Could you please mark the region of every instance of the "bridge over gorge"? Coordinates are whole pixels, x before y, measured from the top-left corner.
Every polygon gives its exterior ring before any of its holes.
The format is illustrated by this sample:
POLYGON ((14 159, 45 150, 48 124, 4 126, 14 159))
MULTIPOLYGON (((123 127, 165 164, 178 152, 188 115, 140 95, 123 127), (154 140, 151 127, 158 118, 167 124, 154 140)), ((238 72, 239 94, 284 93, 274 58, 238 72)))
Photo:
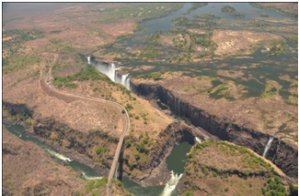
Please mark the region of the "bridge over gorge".
MULTIPOLYGON (((112 181, 113 177, 115 174, 117 167, 118 162, 125 136, 130 127, 130 121, 128 113, 125 107, 122 105, 116 102, 110 100, 106 100, 101 98, 97 98, 79 95, 66 92, 56 89, 54 87, 51 82, 52 82, 52 66, 49 67, 48 74, 46 71, 46 66, 42 66, 40 70, 40 88, 50 96, 52 96, 62 100, 68 103, 80 99, 78 100, 90 101, 99 103, 104 104, 110 104, 113 106, 117 107, 123 115, 123 123, 123 130, 120 136, 119 140, 113 160, 109 173, 108 177, 107 188, 107 195, 110 196, 112 195, 111 186, 112 181)), ((54 55, 54 61, 52 62, 56 62, 58 55, 54 55)))
POLYGON ((130 127, 130 121, 128 113, 126 109, 126 108, 123 107, 122 113, 125 115, 125 125, 123 128, 123 130, 121 136, 120 136, 118 144, 116 150, 111 167, 108 176, 107 189, 107 196, 111 196, 112 194, 111 189, 111 185, 113 177, 114 176, 117 169, 117 166, 119 158, 122 148, 122 147, 126 134, 130 127))

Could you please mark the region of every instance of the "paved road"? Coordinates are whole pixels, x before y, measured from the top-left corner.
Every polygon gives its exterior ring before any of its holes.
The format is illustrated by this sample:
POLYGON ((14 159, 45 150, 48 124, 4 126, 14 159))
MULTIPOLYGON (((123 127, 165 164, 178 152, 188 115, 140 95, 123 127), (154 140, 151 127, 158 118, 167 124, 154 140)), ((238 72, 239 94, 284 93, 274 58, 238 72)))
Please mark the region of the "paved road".
MULTIPOLYGON (((111 188, 111 183, 116 170, 117 165, 119 158, 120 153, 122 148, 123 142, 127 132, 130 128, 130 121, 128 113, 125 107, 118 103, 110 100, 106 100, 101 98, 95 98, 87 96, 77 95, 79 94, 73 94, 63 91, 55 89, 52 84, 52 78, 51 74, 52 70, 52 67, 49 68, 48 75, 46 74, 44 70, 44 66, 41 70, 40 77, 40 85, 41 89, 47 93, 48 95, 53 96, 59 99, 61 99, 67 102, 71 102, 78 99, 97 102, 103 104, 110 104, 115 107, 117 107, 124 116, 124 125, 123 130, 120 137, 113 160, 109 173, 108 177, 107 188, 107 194, 108 196, 112 195, 111 188)), ((54 59, 54 63, 57 60, 58 56, 57 54, 54 59)))

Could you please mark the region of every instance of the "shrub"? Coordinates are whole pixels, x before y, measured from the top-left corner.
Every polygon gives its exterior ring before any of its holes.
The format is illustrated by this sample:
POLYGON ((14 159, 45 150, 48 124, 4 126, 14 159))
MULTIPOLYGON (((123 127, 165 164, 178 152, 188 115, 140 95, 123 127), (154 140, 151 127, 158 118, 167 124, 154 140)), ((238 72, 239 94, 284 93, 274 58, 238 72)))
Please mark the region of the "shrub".
POLYGON ((90 180, 86 182, 85 187, 86 192, 88 193, 94 190, 95 189, 102 189, 106 184, 107 183, 107 179, 105 178, 103 178, 99 180, 90 180))
POLYGON ((76 81, 95 80, 101 80, 106 81, 111 83, 111 82, 107 77, 96 70, 93 66, 89 65, 88 66, 82 69, 81 70, 79 73, 65 77, 55 77, 54 80, 53 84, 58 87, 75 88, 77 87, 77 85, 71 82, 76 81))
POLYGON ((193 192, 189 190, 187 191, 186 191, 182 194, 185 196, 193 196, 193 192))
POLYGON ((107 147, 105 146, 101 147, 103 146, 97 146, 95 150, 97 155, 103 155, 106 151, 107 153, 107 147))

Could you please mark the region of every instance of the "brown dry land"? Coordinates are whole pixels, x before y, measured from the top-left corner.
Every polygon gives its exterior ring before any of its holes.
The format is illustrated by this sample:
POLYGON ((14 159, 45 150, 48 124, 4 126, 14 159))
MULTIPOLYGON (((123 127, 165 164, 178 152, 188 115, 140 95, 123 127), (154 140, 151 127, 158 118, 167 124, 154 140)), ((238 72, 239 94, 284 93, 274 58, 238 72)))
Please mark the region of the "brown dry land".
POLYGON ((24 142, 15 136, 10 134, 5 128, 3 131, 3 176, 4 192, 14 195, 69 195, 77 193, 84 189, 84 180, 80 179, 80 174, 73 171, 73 170, 53 161, 47 153, 35 145, 29 142, 24 142))
MULTIPOLYGON (((245 99, 241 98, 242 94, 247 91, 242 86, 231 81, 225 83, 221 86, 225 86, 226 90, 226 95, 235 99, 236 100, 231 101, 225 98, 214 99, 209 96, 209 93, 213 93, 213 86, 212 82, 213 78, 205 76, 190 77, 188 76, 179 76, 175 74, 166 73, 161 76, 163 79, 158 81, 147 79, 134 79, 134 83, 146 83, 159 84, 168 89, 177 97, 186 102, 188 102, 195 106, 202 109, 210 114, 245 127, 251 128, 271 135, 274 135, 293 145, 297 145, 297 108, 291 105, 286 104, 283 99, 279 96, 250 97, 245 99), (287 126, 287 131, 283 131, 279 128, 282 126, 287 126)), ((238 72, 234 74, 240 77, 241 73, 238 72)), ((221 72, 222 74, 226 74, 226 72, 221 72)))
POLYGON ((295 3, 268 3, 262 2, 264 3, 255 3, 257 6, 270 9, 273 9, 284 13, 291 14, 295 16, 299 15, 298 14, 298 3, 294 2, 295 3))
MULTIPOLYGON (((9 195, 74 195, 78 194, 89 195, 100 193, 100 195, 105 195, 105 183, 101 187, 90 185, 100 183, 94 180, 88 181, 82 179, 81 174, 68 167, 66 167, 60 162, 50 157, 44 150, 32 143, 23 141, 10 133, 4 128, 3 133, 3 179, 4 189, 3 191, 9 195)), ((118 196, 129 195, 118 182, 112 182, 112 190, 113 194, 118 196)))
POLYGON ((223 30, 215 30, 213 33, 212 39, 216 44, 217 42, 217 48, 215 52, 215 54, 220 56, 225 55, 235 55, 239 54, 246 55, 251 54, 254 49, 258 46, 264 45, 262 46, 267 48, 267 44, 269 46, 271 42, 280 38, 279 36, 270 33, 260 32, 243 31, 223 30))
POLYGON ((263 195, 269 193, 268 185, 271 181, 272 189, 278 193, 284 189, 286 195, 288 191, 287 182, 273 171, 273 167, 263 159, 245 148, 231 144, 227 142, 205 142, 194 146, 189 154, 186 166, 187 170, 186 176, 183 179, 185 192, 193 193, 193 195, 208 195, 212 193, 214 195, 246 195, 249 193, 252 195, 263 195))
MULTIPOLYGON (((71 3, 30 12, 24 15, 22 9, 6 16, 3 31, 18 29, 24 32, 13 36, 3 36, 3 44, 15 43, 10 47, 5 47, 3 53, 4 60, 11 68, 4 67, 3 84, 3 101, 12 103, 24 104, 34 111, 33 124, 41 119, 50 118, 86 135, 96 130, 107 133, 117 138, 123 129, 122 110, 108 103, 78 98, 76 95, 109 100, 119 103, 128 109, 131 123, 131 127, 124 156, 126 162, 124 168, 126 172, 134 177, 144 176, 144 172, 136 167, 145 165, 154 153, 153 148, 159 139, 159 134, 175 121, 174 117, 170 116, 153 106, 151 102, 128 91, 123 87, 103 79, 73 80, 72 84, 76 88, 63 86, 59 87, 39 76, 42 70, 54 78, 60 77, 67 78, 79 73, 87 66, 85 56, 91 54, 109 62, 122 55, 116 52, 105 53, 104 46, 114 43, 123 37, 133 34, 137 29, 137 22, 145 18, 149 12, 140 8, 130 10, 126 4, 90 4, 71 3), (41 31, 41 35, 28 39, 22 33, 37 30, 41 31)), ((244 86, 230 80, 220 79, 222 84, 215 88, 213 83, 216 78, 205 76, 186 76, 184 71, 162 73, 159 80, 135 78, 132 82, 158 84, 168 89, 178 98, 204 110, 208 113, 236 124, 275 136, 295 146, 298 146, 297 101, 297 81, 287 75, 282 75, 280 79, 293 84, 288 90, 292 95, 287 98, 293 105, 287 104, 279 94, 269 94, 272 88, 282 89, 279 82, 267 79, 265 91, 261 97, 242 98, 247 91, 244 86), (218 92, 234 100, 224 98, 214 99, 209 95, 218 92)), ((84 191, 84 182, 77 173, 53 161, 45 152, 28 142, 24 142, 4 131, 4 191, 15 193, 68 194, 84 191)), ((253 32, 246 30, 217 30, 213 31, 208 41, 217 42, 217 47, 194 45, 190 34, 161 35, 159 43, 170 48, 177 47, 173 39, 186 44, 181 48, 187 55, 191 46, 190 62, 198 62, 209 60, 210 55, 199 57, 203 53, 208 52, 219 58, 235 55, 250 55, 259 47, 266 48, 274 41, 280 40, 281 36, 273 33, 253 32)), ((265 178, 241 179, 235 175, 228 177, 228 182, 224 183, 212 173, 208 175, 208 180, 195 181, 208 192, 230 194, 244 194, 250 192, 260 194, 265 178), (232 188, 226 189, 228 183, 233 184, 232 188), (236 189, 242 186, 241 193, 236 189)), ((219 155, 214 148, 200 155, 206 160, 195 160, 199 163, 226 170, 237 170, 241 172, 263 172, 265 168, 256 167, 243 170, 238 163, 242 162, 242 157, 219 155)), ((110 161, 116 144, 108 141, 91 142, 83 156, 89 156, 90 160, 101 165, 110 161)), ((219 76, 246 80, 245 66, 240 65, 240 70, 225 70, 220 68, 216 71, 219 76)), ((59 147, 71 146, 67 137, 60 140, 60 130, 50 130, 49 143, 64 141, 59 147)), ((130 70, 139 72, 154 70, 155 66, 148 65, 142 64, 130 70)), ((200 35, 208 32, 201 29, 186 29, 190 33, 200 35)), ((115 195, 123 195, 123 191, 118 185, 114 185, 115 195)), ((297 32, 297 29, 279 27, 283 31, 291 33, 297 32)), ((142 48, 131 48, 142 56, 142 48)), ((288 65, 287 69, 292 70, 294 65, 288 65)), ((248 79, 259 80, 250 75, 248 79)), ((181 62, 186 62, 183 54, 181 62)), ((162 9, 160 5, 155 10, 162 9)), ((199 195, 205 191, 199 190, 199 195)), ((87 142, 81 138, 80 142, 87 142)), ((272 22, 270 19, 262 19, 272 22)))
MULTIPOLYGON (((47 90, 43 82, 39 84, 38 74, 41 66, 50 67, 57 63, 53 60, 56 53, 60 54, 61 58, 57 65, 58 71, 53 71, 55 75, 69 75, 78 72, 82 66, 75 62, 72 52, 63 52, 68 48, 74 48, 80 52, 80 48, 84 48, 83 53, 90 52, 105 44, 113 42, 119 36, 131 34, 136 27, 136 18, 132 18, 128 20, 121 18, 109 23, 98 19, 108 14, 104 10, 117 9, 123 5, 119 4, 101 4, 101 6, 88 4, 72 4, 50 11, 45 11, 41 17, 36 17, 33 12, 31 17, 27 17, 9 22, 5 25, 5 29, 12 29, 16 28, 27 29, 32 29, 32 23, 34 27, 43 31, 45 35, 41 38, 28 41, 23 44, 23 49, 20 53, 25 56, 36 52, 41 57, 41 61, 26 67, 26 69, 20 69, 3 76, 4 86, 4 100, 15 103, 26 103, 30 108, 34 108, 35 113, 37 118, 53 117, 59 121, 63 122, 75 129, 83 131, 96 130, 101 130, 116 135, 120 134, 121 128, 118 123, 121 110, 120 111, 108 105, 88 102, 71 98, 61 98, 61 95, 56 94, 47 90)), ((134 108, 130 111, 132 131, 138 135, 142 132, 152 132, 151 136, 155 137, 173 120, 166 116, 158 110, 153 108, 149 102, 135 96, 131 98, 126 95, 121 87, 101 81, 85 81, 81 82, 77 82, 78 89, 61 89, 72 93, 104 98, 116 101, 124 105, 131 104, 134 108)))

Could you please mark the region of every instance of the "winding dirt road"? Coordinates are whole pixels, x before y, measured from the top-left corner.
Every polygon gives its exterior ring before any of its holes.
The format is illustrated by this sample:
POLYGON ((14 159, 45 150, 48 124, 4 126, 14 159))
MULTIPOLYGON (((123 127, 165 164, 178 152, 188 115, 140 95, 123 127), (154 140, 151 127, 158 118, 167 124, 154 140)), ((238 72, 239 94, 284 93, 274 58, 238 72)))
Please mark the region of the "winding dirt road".
MULTIPOLYGON (((52 84, 52 66, 50 66, 48 73, 49 74, 46 73, 45 66, 42 66, 40 72, 40 86, 42 90, 50 96, 60 99, 68 103, 76 100, 91 101, 103 104, 109 104, 113 107, 115 107, 120 110, 121 114, 125 115, 124 116, 124 123, 123 130, 120 136, 119 140, 110 170, 109 172, 107 186, 107 194, 108 196, 112 195, 111 188, 111 182, 117 168, 117 164, 122 147, 124 140, 125 137, 127 133, 130 128, 130 121, 128 113, 125 107, 118 103, 110 100, 106 100, 101 98, 97 98, 75 94, 72 94, 61 90, 55 89, 53 85, 52 84)), ((58 57, 57 53, 54 58, 53 64, 55 63, 58 57)))

